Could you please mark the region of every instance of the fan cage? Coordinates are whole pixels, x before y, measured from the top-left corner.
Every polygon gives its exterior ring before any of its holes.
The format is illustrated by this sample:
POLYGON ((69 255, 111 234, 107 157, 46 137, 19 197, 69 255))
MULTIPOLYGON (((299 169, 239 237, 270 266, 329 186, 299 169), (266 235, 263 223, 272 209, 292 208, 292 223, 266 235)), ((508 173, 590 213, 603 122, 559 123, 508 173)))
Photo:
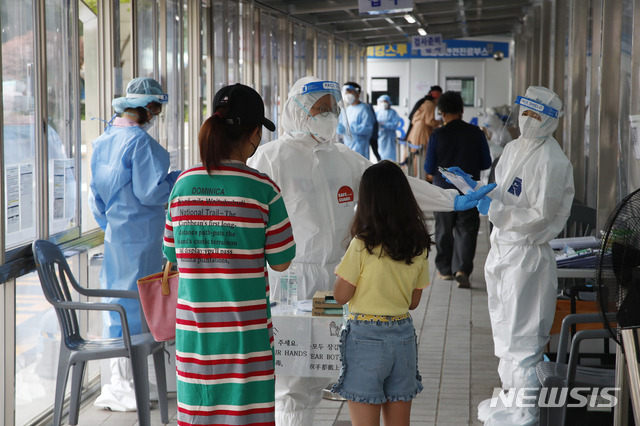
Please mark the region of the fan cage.
MULTIPOLYGON (((620 320, 619 311, 631 293, 635 295, 640 295, 640 188, 625 197, 616 207, 609 217, 604 228, 596 273, 596 292, 598 304, 604 326, 616 342, 621 346, 621 324, 608 321, 605 314, 615 312, 620 320)), ((640 304, 635 309, 638 313, 638 318, 634 318, 631 322, 623 325, 627 327, 640 327, 640 304)))

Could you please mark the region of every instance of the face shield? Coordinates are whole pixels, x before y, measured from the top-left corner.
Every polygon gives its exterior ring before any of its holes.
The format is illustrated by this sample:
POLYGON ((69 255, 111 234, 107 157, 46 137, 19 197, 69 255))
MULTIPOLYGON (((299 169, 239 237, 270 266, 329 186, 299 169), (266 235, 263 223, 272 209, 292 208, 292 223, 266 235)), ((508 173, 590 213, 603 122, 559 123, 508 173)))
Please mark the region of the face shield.
POLYGON ((339 121, 340 113, 344 107, 339 85, 334 82, 320 80, 314 77, 306 77, 296 82, 289 93, 289 97, 284 107, 281 122, 283 129, 297 137, 309 136, 318 142, 323 143, 330 142, 335 136, 339 121))
POLYGON ((543 87, 531 86, 527 91, 525 96, 518 96, 515 102, 518 106, 517 110, 518 122, 522 138, 530 140, 537 140, 544 139, 551 135, 556 129, 559 122, 559 118, 563 115, 562 109, 562 103, 556 94, 552 91, 543 87))

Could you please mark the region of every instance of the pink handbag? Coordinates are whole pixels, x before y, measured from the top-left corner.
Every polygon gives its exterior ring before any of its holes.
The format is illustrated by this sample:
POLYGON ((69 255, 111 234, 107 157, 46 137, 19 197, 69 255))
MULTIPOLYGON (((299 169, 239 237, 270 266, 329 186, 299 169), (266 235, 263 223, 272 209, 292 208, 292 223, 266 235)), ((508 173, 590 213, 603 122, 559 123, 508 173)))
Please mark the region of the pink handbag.
POLYGON ((167 261, 163 272, 156 273, 139 279, 137 281, 141 303, 145 317, 151 333, 156 341, 163 341, 170 340, 175 338, 176 319, 176 310, 178 294, 179 271, 171 271, 171 262, 167 261))

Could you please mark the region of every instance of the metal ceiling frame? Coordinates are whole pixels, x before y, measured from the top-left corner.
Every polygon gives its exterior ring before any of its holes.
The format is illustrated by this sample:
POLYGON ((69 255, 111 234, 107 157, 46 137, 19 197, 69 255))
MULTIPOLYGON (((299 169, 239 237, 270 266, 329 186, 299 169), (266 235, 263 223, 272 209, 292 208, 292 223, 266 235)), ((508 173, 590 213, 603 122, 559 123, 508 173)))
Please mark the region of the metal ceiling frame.
POLYGON ((335 34, 348 41, 367 46, 410 42, 412 36, 418 35, 418 28, 423 28, 427 33, 440 34, 446 39, 493 35, 512 35, 518 32, 523 23, 523 19, 534 5, 540 4, 540 0, 414 0, 414 8, 410 13, 415 19, 416 23, 409 23, 404 17, 407 12, 399 12, 372 15, 359 13, 358 0, 258 0, 256 2, 296 19, 310 24, 329 33, 335 34))

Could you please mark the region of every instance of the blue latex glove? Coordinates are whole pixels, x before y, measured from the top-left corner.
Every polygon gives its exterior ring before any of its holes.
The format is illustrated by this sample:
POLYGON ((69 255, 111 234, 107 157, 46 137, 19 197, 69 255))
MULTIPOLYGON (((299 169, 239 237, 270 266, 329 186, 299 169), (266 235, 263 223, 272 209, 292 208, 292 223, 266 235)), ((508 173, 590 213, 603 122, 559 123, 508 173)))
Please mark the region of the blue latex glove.
MULTIPOLYGON (((472 176, 468 174, 458 167, 456 166, 452 166, 447 169, 448 171, 453 173, 463 178, 468 185, 473 189, 477 188, 478 182, 474 181, 472 177, 472 176)), ((452 183, 447 179, 445 180, 450 183, 452 183)))
POLYGON ((345 132, 345 127, 342 123, 338 123, 337 128, 337 133, 342 134, 346 133, 345 132))
POLYGON ((454 200, 454 211, 463 211, 471 209, 477 206, 478 202, 477 200, 472 199, 466 195, 457 195, 454 200))
POLYGON ((471 191, 465 195, 458 195, 454 200, 454 211, 461 211, 468 210, 477 206, 479 201, 484 197, 490 192, 497 186, 495 183, 491 183, 482 187, 475 191, 471 191))
POLYGON ((487 215, 489 210, 492 200, 489 196, 484 196, 483 198, 478 201, 477 208, 479 212, 483 215, 487 215))

